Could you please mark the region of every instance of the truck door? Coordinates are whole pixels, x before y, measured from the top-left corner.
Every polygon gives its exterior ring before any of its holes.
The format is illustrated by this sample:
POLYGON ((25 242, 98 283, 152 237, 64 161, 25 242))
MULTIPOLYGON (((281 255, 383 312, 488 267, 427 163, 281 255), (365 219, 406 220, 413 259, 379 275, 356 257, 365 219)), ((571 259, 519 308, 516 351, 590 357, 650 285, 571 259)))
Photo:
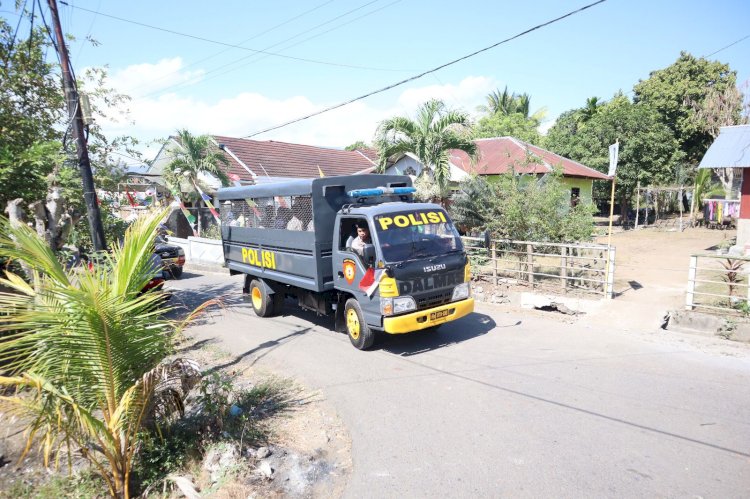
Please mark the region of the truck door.
POLYGON ((357 233, 359 227, 361 233, 362 227, 370 229, 365 217, 350 217, 342 216, 334 232, 333 266, 334 286, 338 289, 351 292, 362 303, 367 301, 367 295, 360 286, 369 265, 361 254, 357 252, 356 248, 362 245, 355 240, 359 237, 357 233))

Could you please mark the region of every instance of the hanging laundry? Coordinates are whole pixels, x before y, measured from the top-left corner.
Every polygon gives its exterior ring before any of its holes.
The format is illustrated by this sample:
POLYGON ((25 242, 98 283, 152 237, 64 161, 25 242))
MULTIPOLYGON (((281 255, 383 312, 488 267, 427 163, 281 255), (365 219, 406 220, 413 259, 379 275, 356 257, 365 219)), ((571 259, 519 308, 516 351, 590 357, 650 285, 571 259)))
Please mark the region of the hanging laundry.
POLYGON ((726 220, 739 218, 740 200, 726 200, 708 199, 704 201, 703 215, 705 223, 716 223, 721 224, 726 220))

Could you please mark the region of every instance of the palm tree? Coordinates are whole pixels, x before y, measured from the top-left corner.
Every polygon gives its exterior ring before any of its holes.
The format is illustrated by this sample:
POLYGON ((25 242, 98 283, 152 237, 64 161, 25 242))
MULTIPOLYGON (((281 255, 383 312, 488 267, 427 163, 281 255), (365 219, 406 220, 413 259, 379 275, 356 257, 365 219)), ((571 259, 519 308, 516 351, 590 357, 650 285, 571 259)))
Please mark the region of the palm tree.
POLYGON ((0 388, 16 388, 16 394, 0 396, 0 409, 26 420, 28 435, 27 451, 39 439, 46 465, 79 449, 105 480, 113 497, 128 497, 130 474, 142 427, 152 414, 181 410, 183 393, 169 383, 184 376, 196 382, 198 375, 197 367, 188 360, 162 361, 171 350, 177 325, 164 318, 159 306, 164 297, 160 291, 140 292, 154 274, 152 254, 156 229, 166 213, 162 211, 135 221, 128 230, 122 243, 115 243, 113 250, 92 268, 66 269, 43 239, 25 225, 12 226, 7 220, 0 221, 0 257, 19 261, 32 270, 33 282, 28 283, 8 270, 0 283, 0 289, 11 289, 0 294, 0 363, 3 367, 0 388))
POLYGON ((504 116, 509 116, 513 114, 521 114, 525 120, 535 120, 538 124, 545 118, 547 110, 544 107, 539 109, 532 114, 530 112, 530 95, 526 93, 518 94, 509 92, 506 86, 502 92, 495 90, 486 96, 487 105, 479 106, 478 110, 489 115, 500 114, 504 116))
POLYGON ((487 106, 478 106, 478 110, 490 114, 490 115, 497 114, 509 115, 514 113, 516 96, 515 93, 509 93, 507 85, 501 93, 498 88, 486 96, 487 106))
MULTIPOLYGON (((198 194, 197 189, 199 173, 208 174, 218 178, 223 186, 228 186, 230 183, 227 175, 221 166, 227 167, 229 163, 225 155, 214 143, 209 135, 194 136, 186 129, 178 130, 177 139, 182 147, 174 152, 174 158, 165 168, 163 172, 164 177, 173 192, 180 193, 184 181, 188 184, 187 190, 196 194, 200 206, 202 199, 198 194)), ((199 235, 201 231, 201 217, 197 216, 199 235)))
POLYGON ((460 111, 448 110, 441 100, 430 100, 419 107, 415 120, 405 117, 394 117, 381 122, 376 133, 376 145, 379 155, 378 171, 383 172, 387 166, 388 159, 397 154, 413 153, 424 166, 433 170, 434 179, 440 190, 441 197, 445 198, 449 188, 450 178, 448 151, 455 149, 462 150, 474 158, 477 153, 477 146, 469 136, 471 123, 468 114, 460 111))
POLYGON ((598 113, 601 102, 599 98, 594 95, 586 100, 586 105, 582 108, 580 112, 581 122, 586 122, 590 120, 594 115, 598 113))

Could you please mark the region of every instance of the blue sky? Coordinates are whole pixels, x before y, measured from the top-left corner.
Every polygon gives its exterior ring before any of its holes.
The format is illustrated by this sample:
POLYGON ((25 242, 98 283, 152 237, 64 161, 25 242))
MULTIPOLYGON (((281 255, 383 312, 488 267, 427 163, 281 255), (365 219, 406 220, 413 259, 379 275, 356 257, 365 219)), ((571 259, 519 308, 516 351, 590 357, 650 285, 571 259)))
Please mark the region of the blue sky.
MULTIPOLYGON (((79 75, 87 67, 108 65, 112 84, 132 97, 130 122, 102 122, 107 131, 135 135, 145 143, 166 136, 183 127, 194 132, 244 136, 375 90, 495 43, 589 3, 584 1, 528 0, 524 2, 497 1, 327 0, 258 2, 230 1, 212 3, 168 0, 159 2, 88 0, 69 0, 60 7, 63 29, 77 38, 70 45, 71 58, 79 75), (283 55, 260 55, 249 50, 230 48, 113 19, 104 14, 213 40, 283 55), (101 44, 95 47, 84 41, 89 34, 101 44)), ((532 108, 547 107, 547 128, 562 111, 581 106, 590 95, 609 99, 617 90, 630 91, 634 83, 675 61, 682 49, 698 56, 708 55, 750 34, 750 2, 741 0, 691 1, 609 0, 583 12, 427 76, 319 117, 254 137, 259 140, 279 140, 339 148, 357 140, 371 141, 378 121, 397 114, 411 114, 420 102, 435 96, 474 114, 488 92, 507 85, 512 91, 530 93, 532 108)), ((740 83, 750 80, 750 37, 712 56, 736 69, 740 83)), ((17 19, 12 1, 1 2, 0 14, 14 24, 17 19)), ((143 147, 148 157, 155 147, 143 147)))

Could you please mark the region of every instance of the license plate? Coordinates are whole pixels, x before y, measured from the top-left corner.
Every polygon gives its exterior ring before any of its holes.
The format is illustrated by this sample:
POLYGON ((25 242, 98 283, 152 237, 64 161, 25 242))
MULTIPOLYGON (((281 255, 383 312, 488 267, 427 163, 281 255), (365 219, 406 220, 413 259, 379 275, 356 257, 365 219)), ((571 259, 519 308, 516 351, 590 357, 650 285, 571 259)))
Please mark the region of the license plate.
POLYGON ((430 319, 431 321, 445 317, 451 314, 452 310, 448 309, 449 310, 444 310, 430 313, 430 319))

